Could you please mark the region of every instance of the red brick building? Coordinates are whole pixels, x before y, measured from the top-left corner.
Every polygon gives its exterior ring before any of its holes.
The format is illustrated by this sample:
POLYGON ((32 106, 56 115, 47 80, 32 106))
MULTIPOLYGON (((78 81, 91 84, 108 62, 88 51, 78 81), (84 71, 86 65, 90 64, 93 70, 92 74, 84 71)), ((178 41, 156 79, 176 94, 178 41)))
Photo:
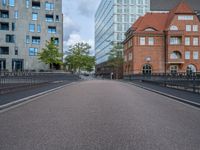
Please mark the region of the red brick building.
POLYGON ((163 73, 177 73, 196 72, 200 72, 200 44, 199 40, 200 32, 200 23, 198 18, 194 12, 186 2, 182 2, 173 9, 168 13, 148 13, 144 16, 139 18, 126 33, 126 38, 124 42, 124 57, 125 61, 124 66, 124 75, 140 74, 163 73))

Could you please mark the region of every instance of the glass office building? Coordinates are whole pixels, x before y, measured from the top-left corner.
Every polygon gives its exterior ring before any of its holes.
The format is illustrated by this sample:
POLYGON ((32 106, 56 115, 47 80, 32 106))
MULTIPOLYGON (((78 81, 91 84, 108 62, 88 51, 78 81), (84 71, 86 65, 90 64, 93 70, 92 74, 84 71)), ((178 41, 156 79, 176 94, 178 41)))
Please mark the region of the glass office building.
POLYGON ((115 43, 119 43, 123 41, 125 37, 124 38, 124 34, 138 18, 139 16, 143 16, 146 12, 150 11, 150 0, 101 0, 100 4, 96 12, 95 17, 95 45, 96 63, 97 65, 106 62, 108 59, 108 53, 112 48, 112 44, 115 43))

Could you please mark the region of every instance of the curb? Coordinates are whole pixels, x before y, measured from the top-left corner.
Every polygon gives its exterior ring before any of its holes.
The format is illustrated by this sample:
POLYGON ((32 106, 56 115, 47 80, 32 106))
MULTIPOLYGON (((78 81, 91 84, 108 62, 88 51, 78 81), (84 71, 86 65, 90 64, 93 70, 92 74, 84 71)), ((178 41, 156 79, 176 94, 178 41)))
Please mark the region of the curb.
POLYGON ((171 98, 180 102, 188 104, 196 107, 200 108, 200 103, 196 103, 185 99, 181 98, 168 94, 155 90, 142 86, 141 85, 130 82, 125 82, 131 84, 137 87, 150 91, 164 96, 171 98))
POLYGON ((11 109, 16 106, 16 107, 23 104, 24 102, 24 104, 28 103, 32 101, 36 98, 46 95, 47 95, 51 92, 54 92, 58 90, 73 84, 77 82, 72 82, 67 84, 51 89, 37 94, 27 97, 17 100, 14 101, 0 106, 0 113, 7 111, 7 109, 11 109))

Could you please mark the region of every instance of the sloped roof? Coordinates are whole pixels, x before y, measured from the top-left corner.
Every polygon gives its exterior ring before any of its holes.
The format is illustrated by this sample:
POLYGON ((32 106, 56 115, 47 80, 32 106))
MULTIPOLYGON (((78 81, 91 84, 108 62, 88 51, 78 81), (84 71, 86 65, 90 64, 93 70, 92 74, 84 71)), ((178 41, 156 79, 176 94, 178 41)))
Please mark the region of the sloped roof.
POLYGON ((169 26, 172 20, 176 14, 194 14, 194 12, 186 2, 183 1, 180 3, 173 9, 168 13, 148 13, 141 17, 134 23, 132 27, 135 32, 141 32, 146 30, 144 29, 150 28, 154 29, 158 32, 162 32, 166 30, 169 26))
MULTIPOLYGON (((184 1, 182 0, 169 0, 171 1, 163 0, 150 0, 150 10, 153 11, 168 11, 172 9, 173 9, 174 5, 175 6, 182 1, 184 1)), ((184 0, 187 3, 195 10, 200 10, 200 0, 184 0)))

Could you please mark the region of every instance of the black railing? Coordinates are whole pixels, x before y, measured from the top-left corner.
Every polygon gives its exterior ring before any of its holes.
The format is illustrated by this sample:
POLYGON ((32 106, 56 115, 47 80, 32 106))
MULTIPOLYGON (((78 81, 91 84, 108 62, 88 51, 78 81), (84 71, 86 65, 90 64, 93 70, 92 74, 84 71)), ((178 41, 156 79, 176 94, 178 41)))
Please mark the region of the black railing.
POLYGON ((54 82, 59 82, 67 80, 72 80, 74 81, 78 79, 78 77, 69 73, 49 73, 45 72, 41 73, 32 72, 28 72, 24 71, 26 72, 0 72, 0 94, 8 93, 9 92, 19 90, 17 89, 29 88, 42 85, 47 84, 54 82))
POLYGON ((124 79, 127 80, 132 80, 130 81, 137 80, 153 84, 155 84, 166 87, 179 89, 182 90, 188 91, 200 94, 200 73, 186 74, 188 73, 179 73, 175 74, 155 74, 143 75, 139 74, 133 75, 128 75, 124 76, 124 79))

